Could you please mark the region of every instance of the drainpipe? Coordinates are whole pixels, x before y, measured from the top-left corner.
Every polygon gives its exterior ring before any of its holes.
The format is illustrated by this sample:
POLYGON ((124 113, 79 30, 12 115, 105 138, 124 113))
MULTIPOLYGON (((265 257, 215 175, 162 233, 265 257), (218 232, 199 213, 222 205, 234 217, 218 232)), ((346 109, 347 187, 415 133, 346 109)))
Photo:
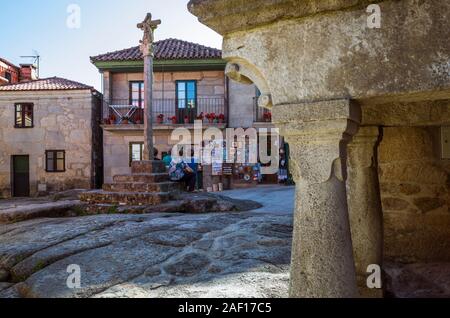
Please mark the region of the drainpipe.
POLYGON ((227 127, 229 127, 230 123, 229 112, 229 79, 225 74, 225 114, 227 127))

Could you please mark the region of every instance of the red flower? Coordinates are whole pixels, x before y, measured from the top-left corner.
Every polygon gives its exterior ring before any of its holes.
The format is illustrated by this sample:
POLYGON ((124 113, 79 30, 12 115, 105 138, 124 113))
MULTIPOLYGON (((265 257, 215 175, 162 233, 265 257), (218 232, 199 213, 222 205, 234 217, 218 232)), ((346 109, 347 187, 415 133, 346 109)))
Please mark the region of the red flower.
POLYGON ((270 112, 266 112, 268 113, 264 113, 264 119, 272 119, 272 113, 270 112))

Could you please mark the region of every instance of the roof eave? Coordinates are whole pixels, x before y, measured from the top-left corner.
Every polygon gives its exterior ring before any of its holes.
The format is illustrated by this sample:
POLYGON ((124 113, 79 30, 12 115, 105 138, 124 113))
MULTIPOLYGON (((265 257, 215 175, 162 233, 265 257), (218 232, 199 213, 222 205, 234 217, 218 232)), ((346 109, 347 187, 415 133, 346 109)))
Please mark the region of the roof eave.
MULTIPOLYGON (((160 72, 163 71, 184 71, 207 70, 225 70, 226 62, 224 59, 190 59, 168 60, 154 60, 154 71, 160 72)), ((117 72, 143 72, 144 64, 143 60, 121 61, 96 61, 92 60, 91 62, 98 68, 100 72, 108 71, 117 72)))

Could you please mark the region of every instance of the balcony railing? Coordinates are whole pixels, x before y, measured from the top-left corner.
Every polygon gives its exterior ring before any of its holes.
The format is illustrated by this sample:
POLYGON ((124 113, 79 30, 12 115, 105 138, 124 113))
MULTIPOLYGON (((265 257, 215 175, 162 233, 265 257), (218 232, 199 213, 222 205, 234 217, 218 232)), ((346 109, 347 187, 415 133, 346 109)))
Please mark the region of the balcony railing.
POLYGON ((258 106, 258 99, 256 96, 253 100, 254 108, 254 122, 272 122, 272 114, 270 110, 258 106))
MULTIPOLYGON (((203 122, 220 123, 225 123, 226 106, 225 98, 198 98, 195 100, 159 99, 153 99, 153 123, 160 124, 192 124, 195 120, 199 120, 203 116, 203 122)), ((104 124, 112 125, 127 124, 143 124, 144 120, 144 106, 142 101, 133 101, 121 99, 119 100, 116 99, 109 102, 104 101, 103 108, 104 124)))

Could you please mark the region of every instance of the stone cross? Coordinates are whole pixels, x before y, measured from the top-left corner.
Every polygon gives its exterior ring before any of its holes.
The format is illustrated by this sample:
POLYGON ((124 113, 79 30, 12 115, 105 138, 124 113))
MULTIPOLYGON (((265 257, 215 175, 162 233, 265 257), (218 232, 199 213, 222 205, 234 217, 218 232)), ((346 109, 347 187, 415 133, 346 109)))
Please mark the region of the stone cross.
POLYGON ((141 50, 144 56, 150 55, 154 55, 153 54, 154 32, 161 23, 161 20, 152 20, 152 17, 151 13, 147 13, 147 15, 143 22, 138 24, 137 27, 145 32, 142 40, 140 41, 141 45, 141 50))
POLYGON ((144 121, 144 160, 154 160, 153 133, 153 125, 152 121, 153 117, 152 111, 153 91, 153 61, 154 51, 153 47, 154 37, 154 32, 161 23, 161 20, 152 20, 152 15, 148 13, 144 21, 136 26, 144 32, 143 38, 140 42, 141 44, 140 48, 144 58, 144 108, 145 112, 144 121))

